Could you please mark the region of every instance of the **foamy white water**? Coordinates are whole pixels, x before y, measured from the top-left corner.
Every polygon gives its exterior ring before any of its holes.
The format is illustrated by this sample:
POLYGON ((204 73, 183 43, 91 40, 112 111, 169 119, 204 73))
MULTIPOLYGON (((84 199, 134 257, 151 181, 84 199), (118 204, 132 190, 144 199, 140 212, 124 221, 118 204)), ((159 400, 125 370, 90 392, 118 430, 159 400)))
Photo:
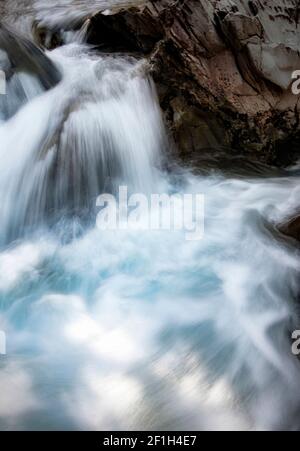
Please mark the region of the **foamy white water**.
POLYGON ((291 331, 299 328, 297 300, 299 293, 299 253, 294 243, 289 243, 277 234, 275 226, 297 209, 299 196, 299 174, 297 170, 280 178, 227 178, 221 175, 199 176, 178 169, 165 174, 162 164, 167 141, 153 85, 143 73, 143 63, 127 58, 101 56, 84 46, 70 44, 48 54, 64 75, 62 81, 47 93, 32 79, 19 79, 28 95, 16 114, 0 125, 0 192, 1 204, 0 303, 0 328, 7 333, 7 355, 0 358, 0 429, 73 429, 77 430, 156 429, 161 430, 298 429, 300 400, 298 385, 300 374, 299 362, 291 353, 291 331), (95 198, 104 191, 115 192, 120 184, 127 184, 132 191, 205 194, 205 238, 197 242, 186 241, 184 232, 99 231, 95 225, 95 198))
POLYGON ((39 26, 54 30, 71 30, 98 12, 104 12, 108 13, 114 8, 121 8, 127 6, 137 6, 146 2, 143 0, 53 0, 50 2, 46 0, 4 0, 0 6, 0 11, 2 19, 7 23, 17 25, 17 29, 28 35, 32 35, 32 24, 34 20, 39 26))

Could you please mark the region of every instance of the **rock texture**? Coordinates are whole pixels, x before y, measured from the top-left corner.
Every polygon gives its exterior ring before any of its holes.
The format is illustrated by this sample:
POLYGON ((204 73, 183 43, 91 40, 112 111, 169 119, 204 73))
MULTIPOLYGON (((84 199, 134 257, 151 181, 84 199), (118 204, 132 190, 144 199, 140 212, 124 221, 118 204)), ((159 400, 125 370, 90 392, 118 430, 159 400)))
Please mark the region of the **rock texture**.
POLYGON ((202 149, 209 147, 226 146, 262 162, 285 166, 300 156, 299 98, 291 92, 292 72, 300 68, 300 2, 296 0, 153 0, 139 7, 101 12, 91 19, 89 29, 89 41, 105 48, 143 53, 147 56, 150 68, 158 87, 161 104, 182 156, 186 158, 197 158, 202 149))
POLYGON ((300 242, 300 215, 298 215, 291 219, 285 224, 280 227, 280 231, 285 235, 295 239, 296 240, 300 242))

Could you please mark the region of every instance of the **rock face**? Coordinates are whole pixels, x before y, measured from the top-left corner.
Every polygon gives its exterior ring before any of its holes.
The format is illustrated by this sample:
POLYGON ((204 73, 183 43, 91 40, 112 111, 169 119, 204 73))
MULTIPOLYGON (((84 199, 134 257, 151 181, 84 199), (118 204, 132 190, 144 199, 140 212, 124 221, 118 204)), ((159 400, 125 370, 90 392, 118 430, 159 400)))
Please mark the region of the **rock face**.
POLYGON ((295 239, 300 242, 300 216, 296 216, 288 222, 280 227, 280 231, 285 235, 295 239))
POLYGON ((158 87, 161 104, 182 156, 188 158, 197 156, 204 147, 226 146, 262 162, 284 166, 295 160, 300 155, 299 97, 293 94, 291 88, 293 71, 300 70, 300 2, 293 0, 177 0, 153 0, 141 6, 120 10, 105 11, 93 17, 90 22, 89 33, 90 42, 110 49, 138 52, 147 56, 150 68, 158 87))

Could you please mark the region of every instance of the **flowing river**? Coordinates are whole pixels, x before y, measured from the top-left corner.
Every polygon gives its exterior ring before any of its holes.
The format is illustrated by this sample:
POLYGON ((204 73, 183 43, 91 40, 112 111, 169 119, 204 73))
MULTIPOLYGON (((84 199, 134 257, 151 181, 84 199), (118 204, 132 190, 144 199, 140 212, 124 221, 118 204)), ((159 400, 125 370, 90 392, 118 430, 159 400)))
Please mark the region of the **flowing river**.
MULTIPOLYGON (((144 72, 144 62, 129 56, 105 55, 82 43, 75 33, 67 38, 68 43, 46 54, 61 74, 61 81, 47 92, 37 78, 21 70, 9 83, 7 96, 1 96, 0 122, 0 329, 6 332, 7 354, 0 357, 0 430, 154 430, 299 429, 300 399, 300 364, 291 349, 291 332, 299 328, 299 252, 294 242, 284 239, 275 227, 299 208, 300 168, 265 174, 260 170, 232 175, 213 170, 200 174, 171 163, 168 141, 153 83, 144 72), (130 191, 139 193, 202 194, 205 199, 205 231, 203 240, 187 241, 184 231, 136 231, 132 230, 102 231, 96 225, 96 197, 103 192, 115 193, 120 185, 126 185, 130 191)), ((60 20, 61 9, 54 7, 52 13, 38 1, 38 12, 50 20, 60 20)), ((77 6, 64 1, 66 8, 77 6)))

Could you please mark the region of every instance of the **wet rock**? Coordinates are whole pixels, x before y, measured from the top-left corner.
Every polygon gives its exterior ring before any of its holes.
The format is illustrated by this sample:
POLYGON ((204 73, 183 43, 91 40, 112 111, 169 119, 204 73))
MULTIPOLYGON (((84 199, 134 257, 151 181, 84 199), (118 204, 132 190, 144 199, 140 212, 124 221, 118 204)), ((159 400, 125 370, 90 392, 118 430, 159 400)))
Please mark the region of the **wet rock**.
POLYGON ((292 72, 300 68, 300 28, 299 24, 300 10, 297 0, 276 0, 269 2, 238 0, 233 2, 229 0, 153 0, 139 7, 100 13, 92 20, 89 32, 90 42, 119 51, 134 51, 148 57, 149 68, 158 86, 160 101, 168 122, 182 153, 196 154, 209 144, 227 146, 265 163, 283 166, 292 163, 300 155, 299 98, 291 92, 292 72))
POLYGON ((300 242, 300 216, 298 215, 280 227, 280 231, 285 235, 295 239, 300 242))
POLYGON ((62 45, 63 44, 63 40, 60 32, 56 30, 50 30, 36 22, 35 22, 32 27, 32 31, 34 42, 40 47, 48 50, 52 50, 62 45))

